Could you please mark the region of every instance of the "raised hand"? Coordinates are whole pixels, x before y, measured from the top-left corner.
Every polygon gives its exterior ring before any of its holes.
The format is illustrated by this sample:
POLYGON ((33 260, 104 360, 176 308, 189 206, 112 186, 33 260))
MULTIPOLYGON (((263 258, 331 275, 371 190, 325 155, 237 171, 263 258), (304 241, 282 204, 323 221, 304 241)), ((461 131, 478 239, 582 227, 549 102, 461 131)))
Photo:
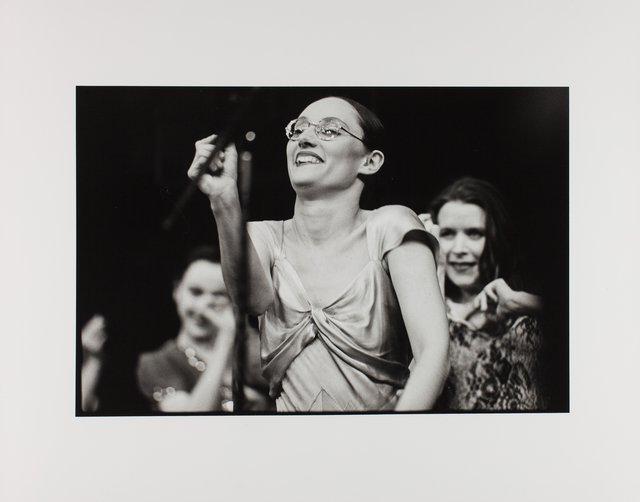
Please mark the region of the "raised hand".
POLYGON ((486 312, 494 308, 498 318, 502 318, 511 315, 518 315, 539 312, 542 308, 542 301, 540 297, 521 291, 515 291, 508 285, 504 279, 499 278, 489 282, 476 297, 473 304, 476 309, 482 312, 486 312))
POLYGON ((81 342, 83 350, 89 355, 96 357, 100 355, 107 338, 106 325, 104 317, 100 315, 94 315, 84 326, 81 333, 81 342))
POLYGON ((194 179, 200 176, 198 185, 201 191, 208 196, 211 202, 215 202, 226 195, 237 197, 237 172, 238 156, 235 146, 231 144, 213 157, 217 137, 215 134, 196 141, 194 158, 188 172, 189 179, 194 179), (210 174, 215 171, 215 175, 210 174))
POLYGON ((425 228, 425 230, 431 234, 439 240, 439 234, 440 230, 438 225, 434 223, 432 217, 430 213, 424 213, 417 215, 422 222, 425 228))
POLYGON ((208 307, 201 313, 208 321, 212 325, 217 327, 217 334, 215 343, 210 354, 203 354, 204 357, 211 357, 213 353, 219 349, 221 345, 225 347, 232 345, 235 339, 236 325, 236 320, 234 310, 230 304, 222 307, 208 307))

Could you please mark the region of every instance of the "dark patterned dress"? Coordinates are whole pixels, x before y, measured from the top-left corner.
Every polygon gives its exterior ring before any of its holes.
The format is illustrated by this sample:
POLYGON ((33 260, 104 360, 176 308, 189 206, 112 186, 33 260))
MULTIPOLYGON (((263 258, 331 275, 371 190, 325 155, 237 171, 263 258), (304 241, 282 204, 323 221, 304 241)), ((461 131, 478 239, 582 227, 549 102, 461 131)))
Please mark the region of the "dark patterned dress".
POLYGON ((450 336, 450 373, 443 392, 442 405, 447 410, 539 410, 545 407, 539 390, 537 370, 541 344, 541 333, 537 319, 527 316, 516 318, 508 318, 498 322, 487 322, 479 329, 464 321, 450 320, 449 328, 450 336))

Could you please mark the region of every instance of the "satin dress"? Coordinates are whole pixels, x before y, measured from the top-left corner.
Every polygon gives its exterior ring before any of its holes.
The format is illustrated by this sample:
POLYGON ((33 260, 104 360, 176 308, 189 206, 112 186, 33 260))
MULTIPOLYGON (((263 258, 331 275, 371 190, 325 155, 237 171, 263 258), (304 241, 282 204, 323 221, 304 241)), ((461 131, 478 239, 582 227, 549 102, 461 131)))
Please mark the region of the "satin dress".
POLYGON ((313 305, 295 269, 287 259, 284 243, 284 221, 251 222, 248 226, 251 241, 262 251, 260 258, 269 264, 274 290, 274 302, 260 318, 261 354, 263 373, 270 385, 270 395, 276 399, 277 410, 311 412, 381 410, 393 409, 398 396, 408 377, 411 351, 400 309, 385 260, 386 253, 399 246, 410 232, 437 252, 437 242, 426 231, 414 212, 404 206, 386 206, 367 213, 365 228, 369 260, 340 295, 323 307, 313 305))

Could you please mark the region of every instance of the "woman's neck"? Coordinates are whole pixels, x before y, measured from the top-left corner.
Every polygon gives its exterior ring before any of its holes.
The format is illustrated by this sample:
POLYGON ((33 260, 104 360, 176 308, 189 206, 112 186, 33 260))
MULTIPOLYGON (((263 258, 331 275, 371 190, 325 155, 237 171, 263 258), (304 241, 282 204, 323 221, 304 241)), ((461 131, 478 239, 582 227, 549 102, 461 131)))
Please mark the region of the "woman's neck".
POLYGON ((467 288, 461 289, 450 284, 447 290, 446 302, 448 307, 448 316, 452 321, 463 322, 470 322, 474 325, 473 329, 479 329, 486 324, 486 317, 484 313, 479 311, 474 305, 474 301, 478 293, 482 290, 481 287, 467 288))
POLYGON ((458 295, 455 297, 454 302, 461 304, 468 304, 472 302, 475 298, 478 292, 474 290, 473 291, 469 290, 460 290, 458 295))
POLYGON ((294 229, 301 240, 317 244, 324 242, 341 234, 348 234, 353 228, 361 223, 361 211, 359 205, 359 198, 337 194, 332 198, 314 199, 296 198, 293 220, 294 229))
POLYGON ((479 286, 467 288, 459 288, 451 283, 447 283, 447 299, 457 304, 462 304, 460 305, 471 303, 480 292, 483 288, 479 286))

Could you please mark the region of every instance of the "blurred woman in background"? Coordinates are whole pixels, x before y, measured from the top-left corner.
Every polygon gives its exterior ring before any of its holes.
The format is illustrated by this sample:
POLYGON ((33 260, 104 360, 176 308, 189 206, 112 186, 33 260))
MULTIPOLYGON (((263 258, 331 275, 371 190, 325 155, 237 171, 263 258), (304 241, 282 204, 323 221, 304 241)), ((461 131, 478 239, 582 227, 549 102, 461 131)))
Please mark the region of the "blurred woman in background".
MULTIPOLYGON (((139 359, 137 373, 139 388, 155 409, 168 412, 232 411, 231 372, 231 360, 236 326, 233 308, 226 289, 217 251, 213 248, 203 247, 195 250, 189 255, 174 286, 173 295, 180 321, 180 327, 177 338, 169 340, 156 351, 142 354, 139 359)), ((245 394, 250 410, 264 410, 269 408, 269 401, 259 389, 264 385, 260 380, 259 369, 258 341, 254 335, 247 338, 248 373, 245 394)))
POLYGON ((441 399, 445 409, 464 410, 534 410, 544 408, 544 400, 539 391, 537 370, 541 341, 540 327, 536 315, 542 308, 541 298, 523 290, 511 223, 502 198, 497 189, 488 182, 472 178, 463 178, 444 189, 431 204, 430 214, 420 216, 428 230, 439 238, 440 246, 439 264, 441 285, 444 292, 449 321, 451 370, 441 399))

